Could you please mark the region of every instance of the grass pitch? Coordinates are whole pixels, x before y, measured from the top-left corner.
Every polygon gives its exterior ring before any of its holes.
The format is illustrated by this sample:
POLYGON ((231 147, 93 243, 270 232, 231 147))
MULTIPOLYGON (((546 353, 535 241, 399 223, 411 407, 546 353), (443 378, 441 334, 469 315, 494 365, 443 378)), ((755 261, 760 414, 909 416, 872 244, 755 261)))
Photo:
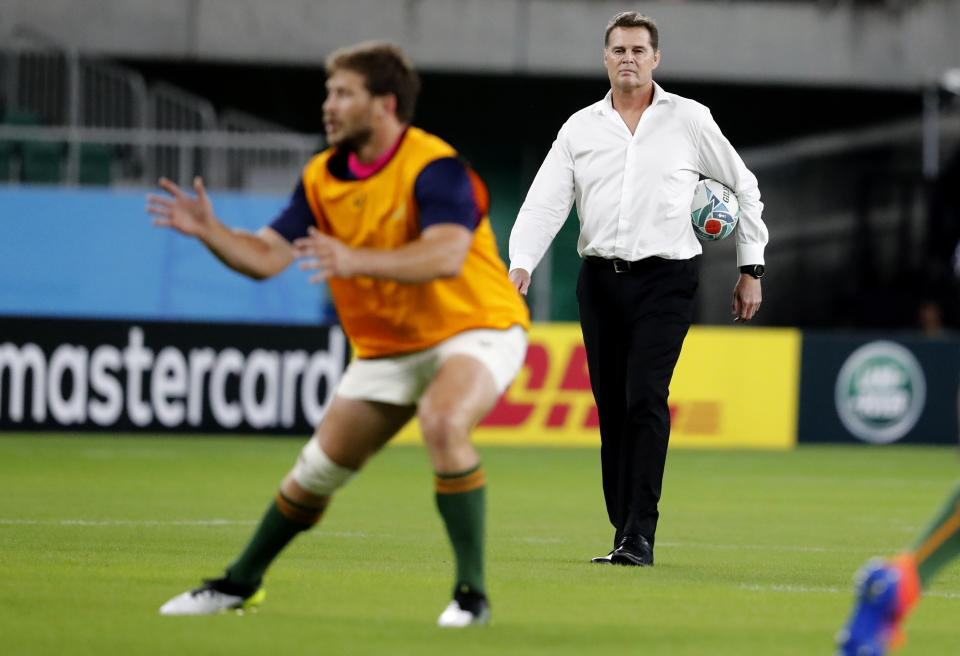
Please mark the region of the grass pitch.
MULTIPOLYGON (((832 637, 850 609, 852 573, 871 555, 890 554, 908 544, 933 513, 960 473, 954 449, 806 447, 792 452, 672 451, 668 460, 654 568, 638 569, 590 565, 589 558, 607 551, 613 534, 606 521, 599 481, 599 456, 595 449, 482 448, 488 479, 488 582, 493 608, 493 625, 461 631, 436 629, 433 622, 449 599, 453 569, 450 552, 434 505, 430 467, 423 448, 390 446, 336 497, 320 527, 299 537, 267 574, 267 601, 259 614, 189 618, 159 617, 157 607, 168 598, 221 571, 243 545, 303 441, 253 438, 6 434, 0 439, 0 652, 8 656, 52 654, 352 654, 500 654, 789 655, 832 654, 832 637)), ((960 615, 960 562, 945 569, 908 622, 909 642, 901 654, 948 654, 957 650, 956 616, 960 615)))

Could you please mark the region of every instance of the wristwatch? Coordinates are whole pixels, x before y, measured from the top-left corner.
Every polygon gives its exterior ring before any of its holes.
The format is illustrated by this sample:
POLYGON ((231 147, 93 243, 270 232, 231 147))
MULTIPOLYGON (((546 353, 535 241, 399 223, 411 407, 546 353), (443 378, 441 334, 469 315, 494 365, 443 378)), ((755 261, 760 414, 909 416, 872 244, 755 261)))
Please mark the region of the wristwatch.
POLYGON ((765 273, 765 266, 762 264, 751 264, 738 267, 741 274, 747 274, 757 279, 761 279, 765 273))

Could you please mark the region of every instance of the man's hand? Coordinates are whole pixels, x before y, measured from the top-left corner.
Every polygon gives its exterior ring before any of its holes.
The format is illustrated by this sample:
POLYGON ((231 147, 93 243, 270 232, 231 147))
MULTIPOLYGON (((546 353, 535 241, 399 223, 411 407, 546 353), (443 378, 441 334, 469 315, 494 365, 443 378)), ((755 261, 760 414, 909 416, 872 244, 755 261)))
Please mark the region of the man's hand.
POLYGON ((155 217, 152 222, 156 226, 173 228, 185 235, 204 240, 215 222, 212 205, 205 191, 202 180, 199 176, 194 178, 193 185, 196 197, 188 196, 172 181, 164 177, 160 178, 158 184, 170 196, 147 195, 147 212, 155 217))
POLYGON ((732 312, 734 316, 734 321, 749 322, 756 314, 762 301, 761 280, 747 274, 741 274, 733 292, 732 312))
POLYGON ((308 236, 297 239, 293 244, 296 257, 301 258, 308 258, 299 263, 300 270, 320 270, 309 278, 309 282, 313 284, 319 283, 331 278, 345 278, 357 275, 354 252, 350 247, 333 237, 326 235, 311 225, 308 229, 308 236))
POLYGON ((509 278, 511 282, 519 292, 520 294, 525 295, 527 294, 531 280, 531 276, 530 273, 523 269, 514 269, 509 272, 509 278))

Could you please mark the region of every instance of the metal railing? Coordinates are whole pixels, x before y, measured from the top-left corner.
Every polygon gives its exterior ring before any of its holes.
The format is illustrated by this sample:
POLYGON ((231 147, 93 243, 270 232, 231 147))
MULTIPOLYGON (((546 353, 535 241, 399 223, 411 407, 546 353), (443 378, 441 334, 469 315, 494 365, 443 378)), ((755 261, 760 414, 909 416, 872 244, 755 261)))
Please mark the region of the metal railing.
POLYGON ((30 29, 18 28, 10 44, 0 51, 0 176, 0 181, 29 183, 150 185, 161 175, 185 184, 195 175, 203 175, 212 188, 288 190, 308 157, 322 146, 323 140, 316 135, 300 134, 231 109, 219 118, 209 100, 161 82, 148 88, 142 76, 135 71, 73 51, 30 29))
MULTIPOLYGON (((151 88, 148 95, 147 112, 147 123, 153 130, 186 133, 212 131, 216 129, 216 113, 211 103, 205 99, 186 92, 166 84, 161 83, 151 88)), ((207 163, 204 150, 198 147, 188 147, 182 141, 180 145, 155 145, 145 156, 147 179, 155 179, 162 175, 174 180, 184 181, 194 171, 205 171, 207 163)))
MULTIPOLYGON (((213 151, 213 169, 223 176, 216 182, 227 188, 235 189, 256 188, 275 188, 290 189, 298 175, 290 175, 294 171, 299 172, 304 163, 302 151, 279 148, 257 149, 229 147, 213 151)), ((260 135, 272 139, 271 135, 282 135, 290 133, 282 126, 233 108, 227 108, 219 114, 219 130, 234 135, 260 135)), ((320 136, 306 138, 307 144, 312 143, 317 150, 324 142, 320 136)))
MULTIPOLYGON (((175 130, 33 126, 0 126, 0 142, 45 144, 58 147, 65 153, 69 145, 74 145, 81 153, 84 146, 101 146, 113 152, 143 153, 150 166, 130 166, 117 172, 112 184, 144 186, 153 185, 159 176, 167 177, 183 185, 189 185, 194 175, 204 176, 211 188, 242 188, 262 191, 289 190, 297 178, 303 165, 323 145, 319 137, 294 133, 240 133, 217 130, 200 132, 175 130), (222 165, 236 161, 246 162, 249 168, 255 165, 272 167, 273 176, 251 177, 248 171, 234 181, 244 184, 231 185, 222 165)), ((79 180, 69 177, 70 171, 65 169, 60 183, 77 184, 79 180)))

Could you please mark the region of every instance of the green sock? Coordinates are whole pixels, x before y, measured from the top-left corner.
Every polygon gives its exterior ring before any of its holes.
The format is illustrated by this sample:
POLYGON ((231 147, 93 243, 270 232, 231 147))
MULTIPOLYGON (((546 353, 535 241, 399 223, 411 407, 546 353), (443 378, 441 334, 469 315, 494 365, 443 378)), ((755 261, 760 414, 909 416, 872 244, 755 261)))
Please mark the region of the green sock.
POLYGON ((227 569, 226 577, 229 581, 240 585, 259 587, 264 574, 271 563, 297 534, 310 528, 319 519, 323 509, 311 509, 292 502, 278 492, 277 496, 269 506, 250 540, 239 556, 227 569))
POLYGON ((481 465, 460 474, 437 474, 435 479, 436 501, 439 512, 443 520, 454 551, 456 562, 456 589, 463 592, 471 591, 485 595, 484 574, 485 485, 485 475, 481 465))
POLYGON ((944 505, 913 545, 912 549, 922 587, 926 587, 929 580, 945 565, 960 553, 960 486, 958 486, 947 499, 944 505))

